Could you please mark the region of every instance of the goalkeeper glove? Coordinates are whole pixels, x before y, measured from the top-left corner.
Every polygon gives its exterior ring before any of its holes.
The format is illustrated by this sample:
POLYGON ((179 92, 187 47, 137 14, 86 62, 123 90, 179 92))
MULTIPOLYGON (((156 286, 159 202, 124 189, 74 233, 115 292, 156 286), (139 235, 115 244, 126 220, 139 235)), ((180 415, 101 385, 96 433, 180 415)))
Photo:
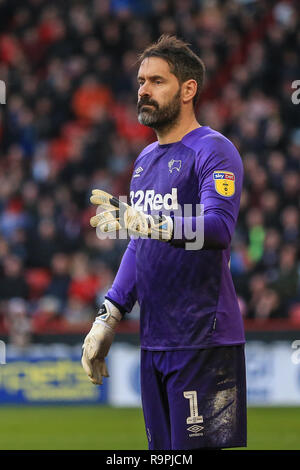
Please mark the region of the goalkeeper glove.
POLYGON ((118 308, 113 305, 110 301, 106 299, 101 307, 99 311, 99 316, 97 316, 90 331, 86 337, 82 346, 83 352, 81 361, 83 368, 91 380, 95 384, 102 384, 102 377, 109 377, 108 371, 106 366, 105 359, 111 346, 115 333, 115 329, 122 316, 118 308))
POLYGON ((123 229, 127 229, 129 234, 135 236, 145 238, 152 238, 164 241, 171 241, 173 232, 173 221, 170 216, 162 215, 152 215, 146 214, 122 202, 115 197, 101 190, 96 189, 92 191, 91 202, 105 210, 90 219, 91 227, 98 228, 104 233, 113 232, 123 229))

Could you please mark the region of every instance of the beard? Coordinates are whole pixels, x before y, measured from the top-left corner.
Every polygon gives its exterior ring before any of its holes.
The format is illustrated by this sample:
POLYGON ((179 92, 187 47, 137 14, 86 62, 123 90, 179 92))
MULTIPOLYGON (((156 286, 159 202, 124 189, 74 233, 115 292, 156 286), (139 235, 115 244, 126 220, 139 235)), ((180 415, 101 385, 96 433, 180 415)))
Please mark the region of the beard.
POLYGON ((175 125, 179 117, 181 109, 181 103, 180 99, 181 95, 181 90, 179 89, 175 96, 170 100, 168 104, 162 105, 160 106, 156 101, 152 100, 146 96, 141 98, 137 104, 138 120, 140 124, 153 128, 155 130, 161 130, 171 128, 175 125), (144 105, 150 105, 153 107, 147 107, 144 105))

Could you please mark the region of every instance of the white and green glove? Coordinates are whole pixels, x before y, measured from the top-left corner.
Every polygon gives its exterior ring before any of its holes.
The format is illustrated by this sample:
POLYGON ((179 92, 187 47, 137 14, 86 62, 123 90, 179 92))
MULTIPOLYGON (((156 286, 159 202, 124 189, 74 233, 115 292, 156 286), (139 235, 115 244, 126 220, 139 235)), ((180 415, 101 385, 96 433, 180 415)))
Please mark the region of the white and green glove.
POLYGON ((93 204, 98 205, 103 211, 90 219, 91 226, 98 229, 103 233, 114 232, 124 229, 128 230, 129 235, 145 238, 151 238, 167 242, 172 239, 173 229, 173 221, 170 216, 162 215, 150 215, 143 212, 132 207, 106 192, 98 189, 93 189, 90 200, 93 204))
POLYGON ((109 376, 105 361, 105 357, 107 356, 115 335, 115 329, 122 317, 122 316, 118 308, 113 305, 110 301, 106 299, 101 307, 99 311, 99 316, 97 316, 90 331, 86 337, 82 346, 83 352, 81 361, 83 368, 89 377, 92 383, 97 384, 102 384, 102 377, 109 377, 109 376))

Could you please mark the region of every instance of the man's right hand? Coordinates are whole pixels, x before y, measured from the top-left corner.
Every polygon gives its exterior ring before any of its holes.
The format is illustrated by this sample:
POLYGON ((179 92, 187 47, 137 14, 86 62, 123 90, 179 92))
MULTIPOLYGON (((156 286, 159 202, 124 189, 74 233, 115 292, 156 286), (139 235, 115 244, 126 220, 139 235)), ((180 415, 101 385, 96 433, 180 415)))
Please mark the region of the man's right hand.
POLYGON ((104 210, 91 218, 90 221, 91 226, 98 229, 103 233, 113 232, 114 233, 122 229, 127 229, 130 236, 146 238, 151 238, 167 242, 171 240, 173 235, 173 221, 171 217, 166 215, 153 215, 147 214, 123 202, 105 191, 94 189, 90 199, 92 203, 104 210))
POLYGON ((110 301, 106 299, 101 307, 99 311, 99 316, 97 316, 90 331, 86 337, 82 346, 83 352, 81 362, 84 369, 93 384, 102 384, 102 378, 109 376, 105 361, 105 359, 111 346, 115 333, 115 329, 122 316, 118 308, 113 305, 110 301))

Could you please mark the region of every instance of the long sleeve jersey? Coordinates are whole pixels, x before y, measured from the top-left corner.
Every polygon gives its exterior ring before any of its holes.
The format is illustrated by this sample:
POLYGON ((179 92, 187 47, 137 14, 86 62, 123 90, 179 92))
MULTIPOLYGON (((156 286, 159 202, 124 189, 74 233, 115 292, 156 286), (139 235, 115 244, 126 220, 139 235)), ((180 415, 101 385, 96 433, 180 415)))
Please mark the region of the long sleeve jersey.
POLYGON ((174 238, 169 244, 158 240, 139 238, 130 240, 113 283, 106 296, 124 310, 129 313, 137 300, 140 307, 140 336, 142 349, 155 350, 192 349, 245 343, 243 322, 230 271, 230 244, 238 216, 243 177, 243 167, 241 158, 235 146, 223 135, 207 126, 202 126, 188 133, 178 142, 161 145, 156 141, 143 150, 136 160, 131 181, 130 192, 131 205, 147 213, 164 213, 172 216, 174 221, 174 238), (191 231, 200 243, 193 245, 190 235, 191 231))

